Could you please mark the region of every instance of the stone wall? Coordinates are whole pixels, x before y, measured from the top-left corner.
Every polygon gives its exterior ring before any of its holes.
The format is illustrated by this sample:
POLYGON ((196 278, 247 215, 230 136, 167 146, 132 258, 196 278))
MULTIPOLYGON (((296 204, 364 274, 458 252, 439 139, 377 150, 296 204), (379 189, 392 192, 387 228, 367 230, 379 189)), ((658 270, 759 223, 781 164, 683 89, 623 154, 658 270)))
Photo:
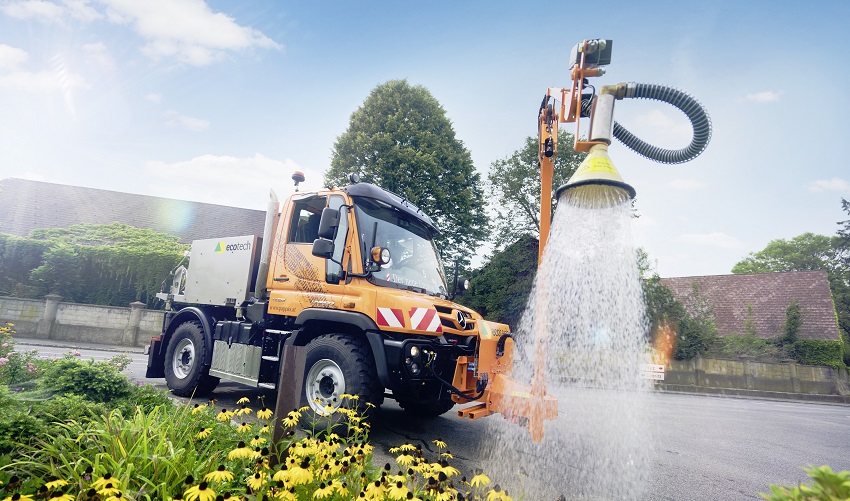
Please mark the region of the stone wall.
POLYGON ((659 385, 666 389, 674 390, 747 395, 759 393, 808 395, 831 395, 848 397, 848 375, 846 370, 836 370, 830 367, 801 365, 794 363, 765 363, 746 360, 728 360, 697 357, 689 361, 671 361, 666 368, 665 381, 659 385))
POLYGON ((133 346, 143 346, 149 343, 150 338, 159 334, 164 312, 145 309, 145 304, 140 302, 131 303, 128 307, 117 307, 90 305, 62 302, 60 296, 48 295, 42 300, 0 297, 0 323, 12 322, 17 336, 40 339, 96 343, 104 345, 133 346))

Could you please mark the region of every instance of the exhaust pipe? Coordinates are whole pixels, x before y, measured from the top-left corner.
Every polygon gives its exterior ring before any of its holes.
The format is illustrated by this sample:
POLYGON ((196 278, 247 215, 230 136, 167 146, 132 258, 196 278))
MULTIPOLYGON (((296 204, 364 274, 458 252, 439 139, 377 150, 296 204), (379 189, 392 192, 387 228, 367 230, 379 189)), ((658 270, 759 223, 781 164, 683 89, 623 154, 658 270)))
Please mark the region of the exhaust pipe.
POLYGON ((260 260, 256 281, 254 287, 254 294, 256 298, 260 300, 265 299, 267 295, 266 284, 268 278, 268 274, 273 235, 275 229, 279 218, 279 201, 274 191, 270 190, 270 199, 267 206, 260 260))

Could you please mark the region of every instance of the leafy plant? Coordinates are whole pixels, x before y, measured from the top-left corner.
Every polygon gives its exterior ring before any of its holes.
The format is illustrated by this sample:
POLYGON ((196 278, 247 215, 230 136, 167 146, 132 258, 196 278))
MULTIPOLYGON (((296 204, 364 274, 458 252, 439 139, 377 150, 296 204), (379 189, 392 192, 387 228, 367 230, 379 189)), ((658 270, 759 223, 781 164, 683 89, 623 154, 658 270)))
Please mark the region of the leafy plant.
POLYGON ((811 485, 802 485, 795 487, 790 487, 775 485, 770 486, 771 494, 760 493, 761 498, 771 501, 841 501, 850 499, 850 471, 835 472, 827 465, 816 467, 811 465, 804 469, 813 481, 811 485))
POLYGON ((782 344, 794 344, 797 340, 798 333, 802 324, 802 317, 799 303, 797 301, 793 301, 786 310, 786 319, 783 328, 783 335, 781 339, 782 344))
POLYGON ((843 350, 841 341, 805 339, 800 339, 795 342, 791 349, 792 355, 799 363, 809 365, 818 365, 827 366, 837 369, 844 367, 842 355, 843 350))
POLYGON ((119 399, 129 397, 133 391, 131 382, 120 372, 115 364, 108 362, 82 361, 71 359, 61 359, 55 361, 45 369, 41 382, 43 386, 59 393, 80 395, 93 402, 108 402, 119 399))
POLYGON ((686 315, 680 320, 676 334, 676 341, 674 351, 674 357, 679 360, 686 360, 707 352, 716 340, 716 323, 712 308, 705 297, 700 294, 696 283, 693 283, 691 292, 685 300, 686 315))

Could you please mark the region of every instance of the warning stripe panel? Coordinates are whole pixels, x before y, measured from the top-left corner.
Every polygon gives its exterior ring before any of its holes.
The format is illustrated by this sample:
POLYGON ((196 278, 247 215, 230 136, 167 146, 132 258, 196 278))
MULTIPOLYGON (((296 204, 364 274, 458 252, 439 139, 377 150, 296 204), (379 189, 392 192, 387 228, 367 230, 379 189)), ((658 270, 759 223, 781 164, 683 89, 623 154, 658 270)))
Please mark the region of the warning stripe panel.
POLYGON ((389 308, 379 308, 377 310, 377 324, 380 326, 384 326, 402 328, 404 327, 404 321, 403 312, 401 309, 389 308))
POLYGON ((411 326, 414 330, 418 330, 432 332, 442 332, 442 325, 435 309, 429 308, 421 308, 413 307, 409 313, 411 322, 411 326))

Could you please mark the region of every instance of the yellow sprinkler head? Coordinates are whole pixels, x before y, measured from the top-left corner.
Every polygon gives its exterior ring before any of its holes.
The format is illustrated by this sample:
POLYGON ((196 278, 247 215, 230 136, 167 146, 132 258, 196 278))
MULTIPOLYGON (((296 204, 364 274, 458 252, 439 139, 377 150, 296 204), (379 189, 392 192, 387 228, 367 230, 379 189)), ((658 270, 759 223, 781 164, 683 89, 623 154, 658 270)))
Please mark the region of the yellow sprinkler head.
POLYGON ((597 144, 592 146, 587 156, 565 185, 558 188, 555 193, 557 200, 566 192, 566 201, 572 205, 588 208, 606 208, 622 204, 634 198, 637 193, 633 187, 625 182, 613 164, 607 152, 608 144, 597 144))

